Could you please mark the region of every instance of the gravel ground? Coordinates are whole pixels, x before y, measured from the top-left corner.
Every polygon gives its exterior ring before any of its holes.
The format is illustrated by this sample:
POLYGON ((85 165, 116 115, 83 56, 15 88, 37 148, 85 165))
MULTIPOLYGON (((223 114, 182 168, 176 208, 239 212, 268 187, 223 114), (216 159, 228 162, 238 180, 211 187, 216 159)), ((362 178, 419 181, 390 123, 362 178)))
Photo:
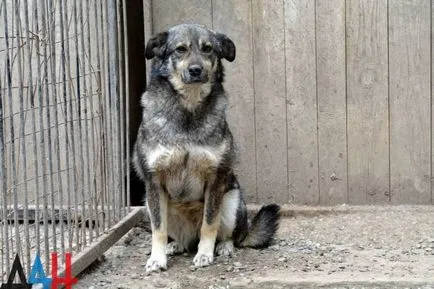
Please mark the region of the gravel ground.
POLYGON ((104 257, 93 265, 80 276, 80 281, 74 288, 78 289, 91 288, 123 288, 128 289, 151 288, 324 288, 434 288, 434 206, 418 207, 351 207, 342 206, 330 209, 289 210, 286 217, 282 220, 278 235, 273 245, 264 250, 238 249, 233 257, 217 257, 214 265, 206 268, 196 269, 192 266, 193 255, 181 255, 169 257, 168 270, 159 274, 145 275, 144 265, 151 249, 150 244, 151 236, 146 226, 136 227, 106 252, 104 257))

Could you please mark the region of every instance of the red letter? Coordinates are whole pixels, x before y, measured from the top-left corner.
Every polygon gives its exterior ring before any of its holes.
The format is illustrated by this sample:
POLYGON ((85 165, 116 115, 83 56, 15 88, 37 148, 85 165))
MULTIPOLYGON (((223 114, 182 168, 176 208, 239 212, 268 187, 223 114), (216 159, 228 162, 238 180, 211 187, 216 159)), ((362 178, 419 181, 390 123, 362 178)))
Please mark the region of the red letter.
POLYGON ((52 262, 52 289, 57 289, 59 284, 64 284, 66 289, 72 289, 72 285, 78 282, 77 278, 73 278, 72 274, 71 261, 71 253, 66 253, 65 256, 66 258, 65 275, 64 277, 60 277, 56 274, 58 274, 58 260, 57 253, 53 253, 51 254, 52 262))

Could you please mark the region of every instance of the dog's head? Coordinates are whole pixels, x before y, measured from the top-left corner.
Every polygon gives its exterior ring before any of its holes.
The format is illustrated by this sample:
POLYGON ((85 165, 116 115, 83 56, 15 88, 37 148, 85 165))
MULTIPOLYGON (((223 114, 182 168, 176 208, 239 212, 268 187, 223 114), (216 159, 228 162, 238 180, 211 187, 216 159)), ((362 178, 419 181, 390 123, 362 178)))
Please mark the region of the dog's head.
POLYGON ((203 26, 195 24, 183 24, 172 27, 167 31, 159 33, 149 40, 146 46, 145 55, 147 59, 154 59, 153 74, 169 78, 172 84, 176 83, 175 87, 194 86, 198 86, 216 81, 221 82, 223 75, 221 60, 223 58, 231 62, 235 59, 236 52, 234 43, 226 35, 209 30, 203 26))

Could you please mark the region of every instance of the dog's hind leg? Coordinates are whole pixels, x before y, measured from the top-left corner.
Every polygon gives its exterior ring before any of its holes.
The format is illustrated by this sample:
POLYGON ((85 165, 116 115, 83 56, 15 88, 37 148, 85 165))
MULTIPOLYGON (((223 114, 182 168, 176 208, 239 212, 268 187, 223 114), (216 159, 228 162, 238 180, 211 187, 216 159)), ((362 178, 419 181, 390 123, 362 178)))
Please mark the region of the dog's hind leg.
POLYGON ((149 272, 163 270, 167 269, 167 265, 166 246, 168 237, 167 230, 168 200, 167 193, 162 189, 160 185, 153 182, 148 182, 147 186, 146 203, 151 222, 152 230, 152 246, 151 255, 146 264, 146 271, 149 272))
POLYGON ((221 218, 220 227, 218 232, 217 239, 219 242, 216 247, 216 251, 217 255, 224 256, 232 256, 234 250, 233 233, 236 226, 236 222, 237 214, 238 209, 240 200, 240 192, 238 188, 233 188, 226 193, 223 198, 221 208, 221 218))
POLYGON ((203 202, 175 202, 169 201, 168 226, 168 234, 174 241, 168 244, 166 254, 171 255, 181 253, 192 248, 192 244, 197 244, 200 230, 203 212, 203 202))
POLYGON ((176 241, 171 241, 173 242, 168 243, 166 249, 166 254, 169 255, 173 255, 182 253, 186 250, 185 249, 183 245, 183 244, 176 241))

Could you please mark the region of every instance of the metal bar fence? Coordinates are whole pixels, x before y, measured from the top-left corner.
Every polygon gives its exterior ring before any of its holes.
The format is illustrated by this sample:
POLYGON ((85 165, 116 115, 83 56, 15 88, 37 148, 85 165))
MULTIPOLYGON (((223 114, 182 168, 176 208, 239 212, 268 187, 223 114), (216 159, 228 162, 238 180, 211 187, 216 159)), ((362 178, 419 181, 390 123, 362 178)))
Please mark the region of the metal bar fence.
POLYGON ((128 171, 129 166, 128 139, 129 124, 127 120, 128 106, 127 62, 126 19, 124 0, 81 0, 77 1, 57 0, 1 0, 0 5, 0 179, 1 260, 0 273, 2 283, 6 281, 16 254, 20 257, 27 275, 36 256, 40 256, 46 270, 50 274, 50 252, 57 252, 62 259, 67 251, 76 255, 130 213, 129 198, 125 193, 129 186, 128 171))

